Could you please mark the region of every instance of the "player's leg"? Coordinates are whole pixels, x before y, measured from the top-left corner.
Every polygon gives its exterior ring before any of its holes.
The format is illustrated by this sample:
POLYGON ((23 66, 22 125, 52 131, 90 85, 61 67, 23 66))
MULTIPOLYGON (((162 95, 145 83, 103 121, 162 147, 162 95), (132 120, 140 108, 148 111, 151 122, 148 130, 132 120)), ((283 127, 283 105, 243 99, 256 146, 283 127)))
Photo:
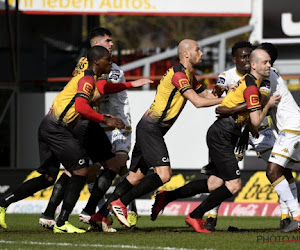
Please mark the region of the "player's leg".
POLYGON ((225 183, 216 189, 212 191, 208 197, 194 210, 188 215, 186 219, 186 223, 193 227, 196 232, 211 233, 211 231, 207 230, 204 226, 205 223, 203 219, 204 214, 211 209, 221 204, 226 199, 231 197, 240 190, 241 186, 240 171, 237 162, 235 158, 234 149, 236 142, 238 138, 236 135, 229 133, 221 127, 219 125, 217 120, 210 128, 207 133, 207 143, 209 150, 209 155, 211 159, 215 164, 217 172, 217 176, 225 181, 225 183))
POLYGON ((44 227, 47 228, 52 229, 56 222, 55 219, 55 212, 58 206, 61 202, 63 198, 65 187, 70 179, 71 175, 69 172, 65 171, 64 172, 56 182, 53 188, 53 190, 49 201, 47 207, 39 219, 39 224, 44 227))
POLYGON ((300 151, 298 146, 294 146, 299 144, 299 135, 293 133, 285 132, 281 132, 278 137, 274 146, 272 150, 267 169, 266 173, 269 180, 273 186, 277 194, 288 207, 293 219, 292 223, 282 230, 283 232, 298 231, 298 224, 300 227, 300 211, 297 194, 294 195, 292 191, 289 183, 284 175, 285 169, 283 168, 287 167, 290 161, 298 161, 300 156, 300 151))
POLYGON ((35 178, 29 180, 25 182, 15 190, 9 193, 0 199, 0 227, 7 228, 5 221, 5 211, 8 206, 13 203, 28 197, 41 190, 53 185, 59 170, 59 164, 55 157, 49 149, 44 137, 44 131, 50 126, 47 115, 42 121, 40 126, 38 135, 40 154, 41 165, 38 171, 41 175, 35 178))
POLYGON ((157 217, 160 212, 164 209, 167 204, 175 200, 185 198, 191 197, 198 194, 203 193, 207 193, 209 192, 208 188, 207 179, 197 179, 199 180, 194 180, 183 186, 171 191, 167 191, 161 190, 157 193, 155 197, 155 201, 152 208, 151 219, 152 221, 156 220, 157 217))

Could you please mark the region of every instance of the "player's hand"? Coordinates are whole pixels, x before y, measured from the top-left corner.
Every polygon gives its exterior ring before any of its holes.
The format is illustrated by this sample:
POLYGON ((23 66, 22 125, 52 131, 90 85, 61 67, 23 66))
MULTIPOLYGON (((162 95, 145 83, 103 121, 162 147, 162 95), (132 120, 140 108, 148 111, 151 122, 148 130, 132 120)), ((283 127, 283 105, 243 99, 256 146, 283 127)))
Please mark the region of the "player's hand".
POLYGON ((279 103, 281 99, 281 95, 278 94, 276 95, 271 96, 268 102, 268 104, 270 107, 274 107, 275 106, 279 104, 277 103, 279 103))
POLYGON ((241 135, 236 145, 235 152, 237 152, 237 153, 242 155, 248 148, 249 134, 249 128, 246 126, 241 135))
POLYGON ((116 118, 113 116, 109 114, 104 114, 104 118, 103 122, 108 126, 113 127, 115 127, 119 129, 124 129, 125 127, 125 126, 124 122, 120 119, 116 118))
POLYGON ((224 86, 219 85, 215 85, 212 92, 215 96, 221 97, 224 91, 228 91, 228 88, 224 86))
POLYGON ((134 87, 140 87, 147 84, 152 83, 153 83, 153 81, 149 79, 138 79, 140 80, 136 80, 131 82, 133 88, 134 87))

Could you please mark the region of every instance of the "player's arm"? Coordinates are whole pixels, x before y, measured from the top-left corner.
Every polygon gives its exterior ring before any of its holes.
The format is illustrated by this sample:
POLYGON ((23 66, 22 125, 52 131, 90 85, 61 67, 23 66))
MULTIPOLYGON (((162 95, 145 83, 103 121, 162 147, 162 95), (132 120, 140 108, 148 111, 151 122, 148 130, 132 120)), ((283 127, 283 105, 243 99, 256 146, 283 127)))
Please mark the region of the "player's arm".
POLYGON ((125 124, 119 119, 113 117, 109 115, 105 115, 97 113, 89 104, 89 100, 91 95, 91 93, 94 88, 94 80, 92 76, 84 76, 80 80, 79 79, 77 92, 75 100, 75 111, 87 119, 93 121, 100 123, 102 122, 110 126, 116 127, 120 129, 125 128, 125 124))
MULTIPOLYGON (((198 108, 203 107, 207 107, 219 104, 222 102, 223 98, 210 98, 204 97, 200 95, 199 94, 204 91, 204 88, 199 85, 196 89, 196 91, 193 89, 185 73, 183 72, 176 72, 173 77, 172 79, 172 83, 186 99, 188 99, 194 106, 198 108)), ((204 96, 206 95, 204 92, 204 96)))
POLYGON ((117 93, 129 88, 134 87, 140 87, 146 84, 154 82, 152 80, 148 79, 140 79, 135 81, 129 82, 125 82, 116 84, 108 82, 107 82, 106 78, 101 78, 96 82, 96 86, 101 95, 108 94, 117 93))
POLYGON ((246 101, 247 105, 250 115, 250 119, 253 126, 258 127, 266 115, 270 107, 272 107, 279 103, 281 97, 280 95, 272 96, 265 106, 261 112, 261 106, 259 98, 259 93, 258 89, 256 85, 252 85, 252 86, 247 87, 244 92, 244 97, 246 101))

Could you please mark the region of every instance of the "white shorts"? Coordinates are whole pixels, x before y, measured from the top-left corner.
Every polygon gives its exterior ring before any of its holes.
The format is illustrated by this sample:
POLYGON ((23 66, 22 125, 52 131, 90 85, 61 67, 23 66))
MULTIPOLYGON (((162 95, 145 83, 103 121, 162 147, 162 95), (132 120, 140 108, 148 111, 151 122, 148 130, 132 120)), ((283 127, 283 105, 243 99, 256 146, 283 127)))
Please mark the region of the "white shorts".
POLYGON ((114 130, 110 130, 106 131, 105 127, 104 129, 112 145, 112 151, 117 154, 124 154, 128 155, 130 151, 131 147, 131 135, 132 131, 130 130, 125 129, 121 130, 116 129, 114 130))
POLYGON ((296 163, 300 163, 300 132, 294 131, 295 133, 294 134, 292 130, 288 132, 284 130, 280 132, 272 150, 269 160, 269 162, 272 162, 277 164, 285 168, 292 168, 296 163))
POLYGON ((254 138, 250 132, 249 138, 249 142, 250 144, 256 152, 258 156, 258 157, 262 158, 265 162, 268 162, 269 157, 274 144, 275 144, 276 138, 275 134, 273 133, 277 133, 272 129, 271 125, 263 130, 259 131, 259 136, 258 138, 254 138))

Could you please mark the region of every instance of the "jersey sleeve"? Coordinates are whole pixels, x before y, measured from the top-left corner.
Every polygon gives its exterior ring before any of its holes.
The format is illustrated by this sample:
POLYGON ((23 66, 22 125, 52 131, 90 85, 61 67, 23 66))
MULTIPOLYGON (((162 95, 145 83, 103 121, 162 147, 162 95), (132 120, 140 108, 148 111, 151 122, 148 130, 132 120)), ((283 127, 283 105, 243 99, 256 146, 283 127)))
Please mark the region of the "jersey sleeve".
POLYGON ((220 85, 223 86, 228 87, 226 84, 226 76, 225 72, 224 72, 220 74, 217 79, 216 84, 216 85, 220 85))
POLYGON ((260 94, 267 96, 269 96, 271 91, 270 81, 268 79, 264 79, 261 84, 259 90, 260 94))
POLYGON ((93 77, 89 75, 85 75, 78 81, 78 85, 77 96, 79 97, 83 97, 85 99, 89 100, 92 92, 95 86, 95 81, 93 77))
POLYGON ((259 97, 259 91, 255 82, 253 78, 247 75, 245 78, 246 85, 246 89, 244 91, 244 98, 247 104, 247 107, 249 112, 253 112, 261 109, 261 105, 259 97))
POLYGON ((191 89, 192 89, 192 87, 188 78, 185 73, 180 71, 175 73, 172 78, 172 83, 179 91, 182 95, 186 90, 191 89))
POLYGON ((198 94, 204 91, 205 90, 204 86, 200 83, 198 81, 195 75, 193 75, 193 88, 197 94, 198 94))
POLYGON ((91 106, 89 104, 90 97, 95 86, 95 82, 94 78, 90 75, 86 75, 81 78, 78 82, 78 87, 76 96, 75 101, 75 111, 81 115, 85 118, 96 122, 102 122, 104 118, 102 114, 100 114, 93 110, 91 106))

